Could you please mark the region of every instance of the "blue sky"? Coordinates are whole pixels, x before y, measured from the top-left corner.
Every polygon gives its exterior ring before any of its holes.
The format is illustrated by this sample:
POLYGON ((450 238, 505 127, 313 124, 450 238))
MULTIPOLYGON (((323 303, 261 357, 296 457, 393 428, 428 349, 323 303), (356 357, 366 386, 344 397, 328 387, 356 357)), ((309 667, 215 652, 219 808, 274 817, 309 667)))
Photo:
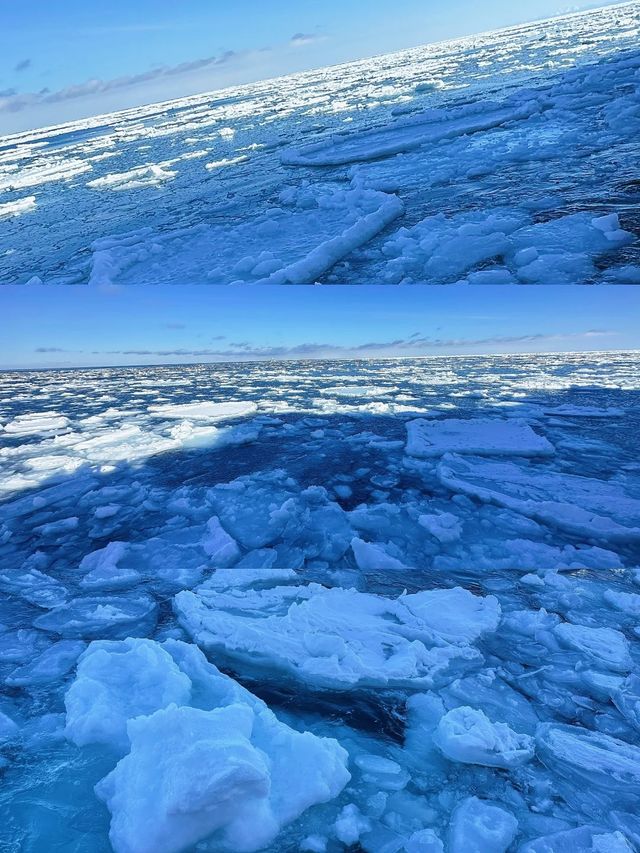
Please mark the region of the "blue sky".
POLYGON ((167 286, 102 289, 89 287, 6 286, 0 289, 0 316, 4 317, 0 346, 1 368, 181 363, 264 358, 381 357, 484 353, 578 351, 617 349, 640 349, 640 288, 617 286, 597 288, 568 286, 470 287, 255 287, 167 286))
POLYGON ((401 0, 392 4, 384 0, 238 0, 234 3, 200 0, 179 3, 174 0, 109 0, 108 4, 81 0, 0 0, 0 133, 49 124, 316 67, 495 28, 594 5, 580 0, 569 8, 564 0, 526 0, 520 4, 503 0, 401 0), (171 69, 170 78, 153 78, 158 68, 171 69))

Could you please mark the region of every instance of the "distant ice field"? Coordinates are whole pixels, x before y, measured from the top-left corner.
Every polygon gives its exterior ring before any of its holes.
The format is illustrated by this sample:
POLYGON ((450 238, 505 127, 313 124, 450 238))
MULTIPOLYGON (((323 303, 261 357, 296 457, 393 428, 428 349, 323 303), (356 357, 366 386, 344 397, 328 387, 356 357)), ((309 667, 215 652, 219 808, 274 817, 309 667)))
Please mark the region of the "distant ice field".
POLYGON ((0 816, 3 851, 90 853, 342 853, 633 853, 640 844, 640 467, 640 354, 628 352, 578 354, 199 365, 0 373, 0 816))
POLYGON ((640 206, 637 180, 640 126, 640 3, 634 2, 272 80, 0 138, 0 283, 8 283, 278 283, 640 283, 640 206))

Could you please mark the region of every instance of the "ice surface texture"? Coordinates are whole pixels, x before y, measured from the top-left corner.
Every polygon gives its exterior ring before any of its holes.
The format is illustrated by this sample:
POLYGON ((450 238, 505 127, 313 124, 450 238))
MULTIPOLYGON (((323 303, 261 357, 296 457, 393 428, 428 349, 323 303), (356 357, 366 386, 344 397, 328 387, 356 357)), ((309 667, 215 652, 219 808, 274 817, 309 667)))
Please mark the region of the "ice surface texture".
POLYGON ((193 853, 197 850, 338 853, 350 844, 370 853, 628 853, 640 845, 640 617, 638 356, 634 353, 587 354, 241 365, 2 374, 0 552, 0 818, 9 849, 109 853, 193 853))
POLYGON ((175 599, 176 612, 181 623, 201 647, 211 651, 219 651, 252 668, 263 666, 270 671, 277 669, 312 686, 339 689, 359 687, 409 687, 415 689, 440 685, 478 664, 480 655, 471 645, 484 631, 495 629, 500 618, 500 606, 494 597, 481 599, 462 589, 423 592, 391 601, 340 589, 328 590, 318 585, 274 587, 256 591, 233 587, 234 570, 230 570, 230 588, 220 590, 218 577, 214 575, 213 586, 203 585, 194 592, 180 592, 175 599))
POLYGON ((364 282, 584 283, 640 281, 640 255, 633 148, 639 129, 637 2, 291 76, 0 138, 0 230, 5 251, 0 257, 0 282, 93 283, 364 282))
POLYGON ((249 851, 265 848, 277 835, 283 825, 299 817, 309 806, 336 798, 350 777, 346 767, 347 753, 336 741, 294 731, 279 721, 265 705, 211 665, 195 647, 169 640, 163 646, 148 640, 128 640, 123 643, 93 643, 79 661, 77 677, 66 696, 68 736, 79 744, 102 743, 125 755, 112 772, 98 783, 95 790, 112 811, 110 838, 116 853, 174 853, 212 835, 223 849, 249 851))

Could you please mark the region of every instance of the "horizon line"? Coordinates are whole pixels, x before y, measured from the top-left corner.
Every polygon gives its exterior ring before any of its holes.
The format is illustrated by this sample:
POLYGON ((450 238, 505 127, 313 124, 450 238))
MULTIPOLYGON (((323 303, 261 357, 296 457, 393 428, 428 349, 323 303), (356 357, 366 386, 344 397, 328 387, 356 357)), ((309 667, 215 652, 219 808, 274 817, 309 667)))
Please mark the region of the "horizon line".
POLYGON ((76 370, 111 370, 141 368, 200 367, 204 366, 238 364, 243 365, 288 362, 292 363, 342 361, 382 361, 425 360, 451 358, 527 357, 590 355, 640 354, 640 348, 623 349, 523 352, 461 353, 421 355, 349 357, 343 356, 316 358, 255 358, 243 360, 226 359, 213 361, 191 362, 135 363, 128 364, 47 366, 0 367, 0 373, 76 370))

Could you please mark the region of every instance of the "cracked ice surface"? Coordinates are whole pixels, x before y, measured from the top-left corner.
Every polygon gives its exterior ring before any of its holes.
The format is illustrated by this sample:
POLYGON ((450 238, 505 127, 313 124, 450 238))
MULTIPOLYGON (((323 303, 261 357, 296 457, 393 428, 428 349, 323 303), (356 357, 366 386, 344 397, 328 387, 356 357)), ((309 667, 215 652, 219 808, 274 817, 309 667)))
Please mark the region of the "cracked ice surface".
POLYGON ((640 282, 640 255, 636 142, 640 129, 638 26, 640 3, 633 2, 356 62, 0 138, 0 282, 83 283, 315 282, 630 283, 640 282))
POLYGON ((629 853, 640 846, 640 481, 636 447, 640 415, 638 354, 618 353, 224 365, 1 373, 0 460, 3 488, 0 513, 0 817, 8 850, 138 853, 263 850, 340 852, 352 845, 368 853, 629 853))

